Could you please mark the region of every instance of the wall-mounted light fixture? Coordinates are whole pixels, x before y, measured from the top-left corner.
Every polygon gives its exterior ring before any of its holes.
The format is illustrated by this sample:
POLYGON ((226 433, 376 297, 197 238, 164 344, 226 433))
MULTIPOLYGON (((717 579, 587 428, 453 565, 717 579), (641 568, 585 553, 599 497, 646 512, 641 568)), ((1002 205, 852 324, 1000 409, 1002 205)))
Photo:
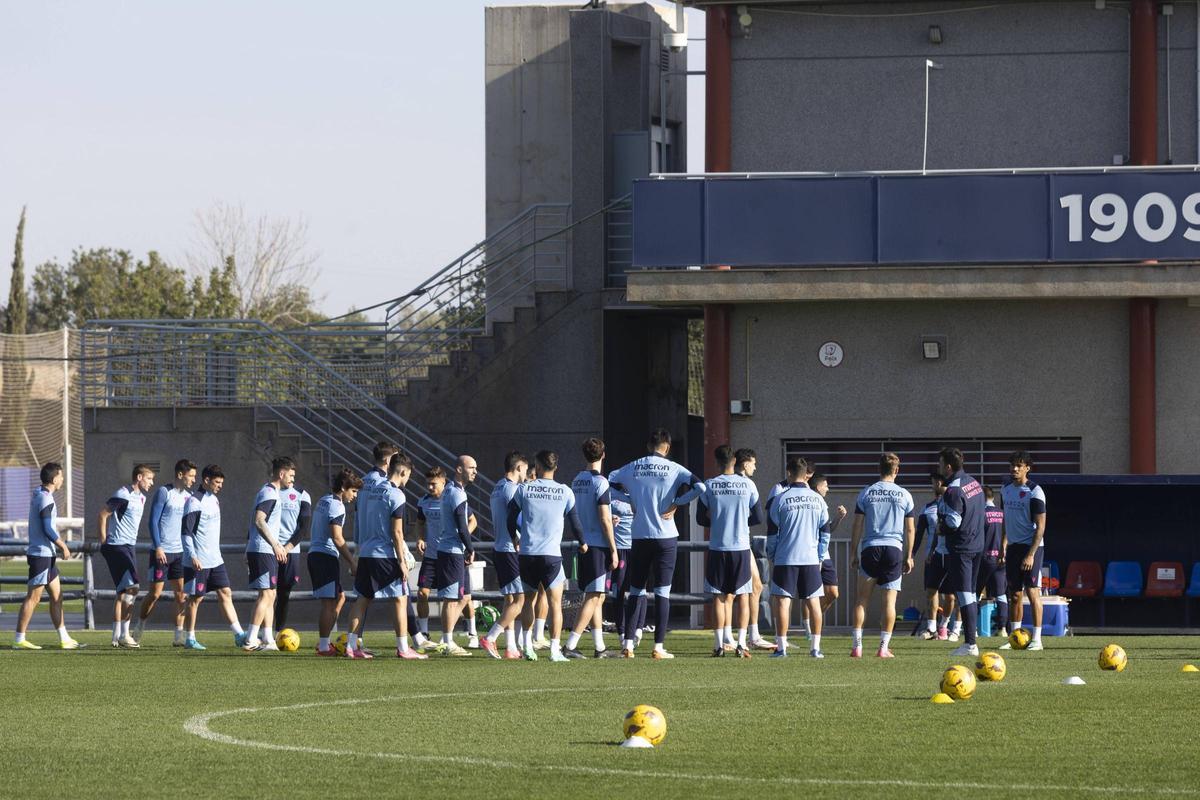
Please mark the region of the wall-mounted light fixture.
POLYGON ((944 335, 921 335, 922 358, 927 361, 934 361, 945 360, 947 355, 947 337, 944 335))
POLYGON ((943 32, 939 25, 930 25, 928 31, 928 37, 930 44, 939 45, 943 43, 943 32))

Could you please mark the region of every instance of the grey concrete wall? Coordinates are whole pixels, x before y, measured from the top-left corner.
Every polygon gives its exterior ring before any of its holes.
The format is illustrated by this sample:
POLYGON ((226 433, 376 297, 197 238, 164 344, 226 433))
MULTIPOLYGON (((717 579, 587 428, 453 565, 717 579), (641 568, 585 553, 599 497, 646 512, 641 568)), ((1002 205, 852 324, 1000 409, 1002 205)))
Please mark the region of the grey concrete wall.
MULTIPOLYGON (((754 7, 750 38, 743 38, 736 23, 733 44, 733 166, 737 171, 919 169, 921 165, 924 99, 924 64, 927 57, 945 66, 931 75, 928 168, 1036 167, 1110 165, 1114 154, 1128 154, 1128 5, 1112 3, 1100 11, 1091 3, 983 3, 840 4, 835 7, 754 7), (928 43, 928 26, 939 25, 945 38, 941 46, 928 43)), ((1196 162, 1196 5, 1175 2, 1171 24, 1171 142, 1175 163, 1196 162)), ((1160 161, 1167 158, 1167 95, 1166 18, 1160 17, 1160 161)))
POLYGON ((1200 428, 1200 349, 1195 344, 1200 341, 1200 308, 1184 300, 1159 300, 1157 316, 1157 386, 1157 468, 1162 473, 1200 473, 1200 453, 1197 449, 1196 433, 1200 428))

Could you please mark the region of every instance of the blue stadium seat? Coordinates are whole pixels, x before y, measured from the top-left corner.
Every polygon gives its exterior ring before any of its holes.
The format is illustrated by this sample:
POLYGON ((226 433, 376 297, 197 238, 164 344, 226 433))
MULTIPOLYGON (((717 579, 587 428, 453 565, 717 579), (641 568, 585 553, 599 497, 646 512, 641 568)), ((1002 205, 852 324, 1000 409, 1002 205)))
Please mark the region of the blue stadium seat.
POLYGON ((1188 588, 1185 593, 1187 597, 1200 597, 1200 562, 1194 564, 1188 588))
POLYGON ((1137 597, 1141 596, 1143 584, 1142 571, 1139 562, 1133 561, 1114 561, 1107 564, 1103 593, 1104 597, 1137 597))

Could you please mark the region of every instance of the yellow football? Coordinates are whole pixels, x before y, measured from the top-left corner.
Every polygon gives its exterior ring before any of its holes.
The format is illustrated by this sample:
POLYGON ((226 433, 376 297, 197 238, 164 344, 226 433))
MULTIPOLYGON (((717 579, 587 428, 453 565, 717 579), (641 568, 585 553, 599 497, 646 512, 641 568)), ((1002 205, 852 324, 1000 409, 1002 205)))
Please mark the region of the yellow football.
POLYGON ((1116 644, 1108 644, 1100 652, 1098 659, 1098 665, 1103 670, 1120 672, 1124 670, 1128 662, 1128 658, 1126 653, 1122 647, 1116 644))
POLYGON ((301 642, 298 632, 290 628, 285 628, 278 632, 276 638, 276 643, 280 650, 289 652, 293 652, 299 649, 301 642))
POLYGON ((649 705, 638 705, 627 713, 624 718, 623 731, 625 739, 637 736, 649 741, 651 745, 657 746, 664 740, 666 733, 666 724, 665 717, 660 709, 649 705))
POLYGON ((956 701, 967 700, 972 697, 976 687, 976 679, 974 673, 966 667, 961 665, 955 665, 944 671, 940 685, 941 691, 956 701))
POLYGON ((980 655, 976 661, 974 671, 977 679, 987 681, 1002 681, 1006 674, 1006 664, 1003 658, 997 653, 989 652, 980 655))
POLYGON ((1022 650, 1026 649, 1032 639, 1031 633, 1026 628, 1017 628, 1009 635, 1009 642, 1013 649, 1022 650))

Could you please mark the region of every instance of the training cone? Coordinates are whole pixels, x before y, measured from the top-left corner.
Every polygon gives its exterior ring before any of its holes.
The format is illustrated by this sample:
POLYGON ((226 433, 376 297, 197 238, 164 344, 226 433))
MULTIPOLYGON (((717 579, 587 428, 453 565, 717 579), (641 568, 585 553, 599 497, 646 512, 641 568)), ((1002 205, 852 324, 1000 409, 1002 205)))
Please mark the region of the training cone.
POLYGON ((645 738, 638 736, 631 736, 623 741, 620 746, 624 748, 636 748, 643 749, 648 748, 652 749, 653 745, 645 738))
POLYGON ((1086 683, 1081 677, 1077 676, 1071 676, 1063 680, 1063 685, 1086 685, 1086 683))
POLYGON ((1198 668, 1192 664, 1186 664, 1181 668, 1181 672, 1186 672, 1191 673, 1200 672, 1200 668, 1198 668))
POLYGON ((950 696, 945 693, 940 692, 934 694, 930 699, 931 702, 937 704, 951 704, 955 702, 950 696))

